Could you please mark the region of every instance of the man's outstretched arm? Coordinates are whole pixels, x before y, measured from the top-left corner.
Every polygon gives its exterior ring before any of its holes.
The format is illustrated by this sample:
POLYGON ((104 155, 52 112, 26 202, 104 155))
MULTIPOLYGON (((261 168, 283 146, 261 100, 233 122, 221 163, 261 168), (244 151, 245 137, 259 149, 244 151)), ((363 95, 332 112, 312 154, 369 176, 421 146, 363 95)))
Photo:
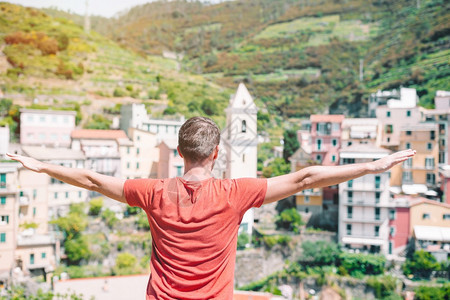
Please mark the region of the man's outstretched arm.
POLYGON ((280 200, 303 190, 308 189, 324 187, 334 185, 359 177, 369 174, 375 174, 385 172, 397 164, 402 162, 415 155, 415 151, 411 149, 397 152, 378 160, 372 162, 333 166, 315 166, 307 167, 296 172, 280 176, 269 178, 267 182, 267 190, 264 202, 265 204, 280 200))
POLYGON ((74 168, 69 168, 39 161, 33 158, 20 155, 12 154, 6 154, 12 159, 23 164, 24 167, 32 171, 39 173, 45 173, 52 177, 69 184, 100 193, 108 197, 127 204, 123 190, 125 180, 105 175, 89 170, 74 168))

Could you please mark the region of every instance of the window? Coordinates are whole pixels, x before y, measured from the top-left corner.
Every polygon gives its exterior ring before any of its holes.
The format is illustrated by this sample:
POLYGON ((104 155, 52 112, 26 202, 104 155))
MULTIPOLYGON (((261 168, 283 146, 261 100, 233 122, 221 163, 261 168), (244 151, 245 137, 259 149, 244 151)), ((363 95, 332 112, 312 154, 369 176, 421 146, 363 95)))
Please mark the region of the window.
POLYGON ((6 241, 6 233, 0 233, 0 243, 5 243, 6 241))
POLYGON ((58 199, 58 192, 54 192, 54 199, 58 199))
POLYGON ((6 173, 1 173, 0 176, 0 189, 5 188, 6 188, 6 173))
POLYGON ((426 181, 428 185, 434 185, 435 183, 435 174, 433 173, 427 173, 426 176, 426 181))
POLYGON ((444 214, 443 216, 443 220, 450 220, 450 214, 444 214))
POLYGON ((321 150, 322 140, 321 139, 317 139, 316 144, 317 142, 317 150, 321 150))
POLYGON ((392 254, 393 252, 393 241, 389 241, 389 245, 388 254, 392 254))
POLYGON ((127 154, 130 154, 130 147, 127 147, 127 154))
POLYGON ((136 165, 136 169, 139 169, 139 162, 137 162, 136 165))
POLYGON ((412 111, 408 110, 406 112, 406 117, 410 117, 411 116, 411 112, 412 111))
POLYGON ((82 192, 80 190, 78 193, 78 197, 81 198, 82 196, 82 192))
POLYGON ((332 131, 335 132, 339 131, 340 129, 340 123, 332 123, 332 131))
POLYGON ((380 220, 380 208, 376 207, 375 210, 375 220, 380 220))
POLYGON ((34 200, 37 196, 37 190, 35 189, 33 189, 33 198, 34 200))
POLYGON ((130 167, 130 162, 127 162, 127 169, 131 168, 130 167))
POLYGON ((406 135, 409 136, 413 135, 412 134, 412 131, 406 131, 406 135))
POLYGON ((5 224, 3 225, 9 224, 9 215, 3 215, 1 216, 0 217, 0 224, 5 224))
POLYGON ((136 148, 136 155, 139 155, 140 151, 140 149, 138 148, 136 148))
POLYGON ((405 148, 407 149, 411 149, 411 144, 408 142, 407 141, 405 148))
POLYGON ((402 180, 404 184, 408 184, 412 183, 412 172, 410 171, 404 171, 402 175, 402 180))
POLYGON ((69 192, 66 191, 65 194, 65 198, 68 199, 69 197, 69 192))
POLYGON ((45 122, 46 121, 46 117, 44 116, 40 116, 40 122, 45 122))
POLYGON ((322 156, 320 155, 316 155, 316 162, 317 160, 320 164, 322 161, 322 156))
POLYGON ((427 143, 427 150, 432 150, 432 143, 427 143))
POLYGON ((353 186, 353 180, 349 180, 347 183, 348 188, 352 188, 353 186))
POLYGON ((347 234, 347 235, 351 235, 352 233, 352 225, 351 224, 347 224, 346 228, 347 234))
POLYGON ((140 141, 140 137, 141 136, 137 135, 137 141, 140 141))
POLYGON ((412 159, 413 158, 409 158, 403 162, 403 167, 406 168, 412 168, 412 164, 413 166, 412 161, 413 163, 412 159))
POLYGON ((353 208, 352 206, 348 206, 347 209, 347 218, 351 219, 352 217, 353 208))
POLYGON ((430 157, 432 158, 425 158, 425 168, 429 169, 433 169, 434 167, 434 158, 430 157))
POLYGON ((310 196, 305 196, 304 201, 306 203, 310 203, 310 196))
POLYGON ((380 227, 378 226, 374 226, 374 233, 375 237, 379 237, 379 233, 380 227))
POLYGON ((386 117, 391 117, 391 112, 390 111, 386 111, 386 117))
POLYGON ((344 158, 343 160, 343 164, 351 164, 355 163, 355 159, 353 158, 344 158))
POLYGON ((380 189, 380 187, 381 177, 379 176, 375 176, 375 189, 380 189))
POLYGON ((424 220, 429 219, 431 218, 429 213, 425 213, 422 215, 422 219, 424 220))
POLYGON ((347 191, 348 202, 352 202, 353 200, 353 191, 347 191))
POLYGON ((332 155, 332 162, 336 162, 336 155, 332 155))
POLYGON ((33 217, 35 217, 37 212, 37 211, 36 207, 33 207, 33 217))
POLYGON ((243 154, 242 159, 243 164, 245 161, 245 154, 243 154))
POLYGON ((41 253, 41 258, 44 259, 46 258, 46 253, 44 252, 41 253))
POLYGON ((336 147, 338 143, 337 140, 338 139, 332 139, 332 143, 333 147, 336 147))
POLYGON ((182 166, 178 166, 176 167, 177 169, 177 176, 182 176, 183 175, 182 172, 182 166))
POLYGON ((390 137, 388 137, 387 140, 388 144, 390 141, 390 137))
POLYGON ((0 197, 0 203, 1 205, 5 205, 6 203, 6 198, 7 197, 4 196, 0 197))
POLYGON ((177 149, 174 149, 173 152, 173 156, 176 157, 178 156, 178 152, 177 149))
POLYGON ((390 236, 393 237, 395 236, 395 233, 396 231, 394 226, 391 226, 390 229, 390 236))
POLYGON ((433 140, 435 139, 435 131, 430 131, 430 139, 433 140))
POLYGON ((380 192, 375 192, 375 203, 379 203, 380 202, 380 198, 381 194, 380 192))
POLYGON ((35 255, 34 254, 30 254, 30 265, 33 265, 35 262, 35 255))
POLYGON ((395 220, 396 218, 396 210, 394 209, 390 209, 389 212, 389 220, 395 220))
POLYGON ((388 124, 388 125, 385 126, 385 133, 389 134, 393 133, 393 125, 388 124))
POLYGON ((242 120, 242 128, 241 132, 244 133, 246 132, 246 120, 242 120))

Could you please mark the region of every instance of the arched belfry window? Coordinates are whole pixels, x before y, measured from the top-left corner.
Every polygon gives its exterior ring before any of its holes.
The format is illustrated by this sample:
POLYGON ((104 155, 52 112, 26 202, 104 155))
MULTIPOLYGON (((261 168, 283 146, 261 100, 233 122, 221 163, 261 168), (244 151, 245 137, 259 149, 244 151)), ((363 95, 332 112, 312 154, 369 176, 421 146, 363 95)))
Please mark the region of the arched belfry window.
POLYGON ((242 130, 241 130, 244 134, 246 131, 246 120, 242 120, 242 130))

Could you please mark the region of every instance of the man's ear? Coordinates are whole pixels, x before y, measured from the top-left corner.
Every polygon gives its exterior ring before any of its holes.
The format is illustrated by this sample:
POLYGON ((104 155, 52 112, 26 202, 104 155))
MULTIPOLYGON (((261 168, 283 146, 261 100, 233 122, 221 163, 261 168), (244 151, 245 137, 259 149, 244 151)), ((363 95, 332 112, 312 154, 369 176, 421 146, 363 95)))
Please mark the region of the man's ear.
POLYGON ((216 160, 218 157, 219 150, 219 146, 218 145, 215 147, 213 159, 216 160))
POLYGON ((178 154, 181 155, 179 156, 183 158, 183 156, 179 148, 179 146, 177 146, 177 148, 178 154))

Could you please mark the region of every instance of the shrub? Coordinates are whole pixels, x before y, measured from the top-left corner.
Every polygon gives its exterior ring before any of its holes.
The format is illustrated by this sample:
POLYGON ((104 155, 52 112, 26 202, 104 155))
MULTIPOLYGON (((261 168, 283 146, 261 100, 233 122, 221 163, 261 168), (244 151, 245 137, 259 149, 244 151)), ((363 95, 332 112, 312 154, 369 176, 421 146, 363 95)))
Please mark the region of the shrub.
POLYGON ((83 236, 78 236, 77 238, 68 240, 64 243, 65 251, 66 254, 69 262, 69 264, 77 264, 82 260, 88 260, 91 254, 86 238, 83 236))
POLYGON ((98 197, 92 199, 89 204, 90 204, 89 211, 89 215, 96 216, 98 216, 103 206, 103 199, 102 197, 98 197))
POLYGON ((250 241, 250 236, 245 232, 243 232, 239 234, 237 240, 237 248, 238 250, 242 250, 246 248, 246 246, 250 241))
POLYGON ((114 212, 109 209, 105 209, 102 213, 102 218, 106 223, 109 228, 113 228, 115 224, 119 221, 114 212))
POLYGON ((313 242, 309 241, 306 241, 302 243, 303 254, 302 252, 302 261, 316 266, 333 265, 337 264, 341 251, 338 245, 332 242, 320 241, 313 242))
POLYGON ((415 251, 411 259, 409 259, 404 263, 402 267, 405 274, 408 275, 412 274, 416 277, 421 278, 428 279, 433 271, 440 269, 440 266, 433 255, 423 250, 418 250, 420 251, 415 251))
POLYGON ((394 293, 397 286, 398 280, 397 278, 390 275, 384 275, 386 276, 376 277, 371 277, 367 280, 367 284, 372 287, 375 291, 375 294, 377 298, 383 298, 391 296, 394 293))
POLYGON ((300 226, 304 224, 302 220, 301 216, 296 209, 297 208, 289 208, 291 209, 286 209, 282 211, 280 215, 276 217, 276 221, 275 221, 277 228, 280 228, 292 231, 298 234, 300 230, 300 226))
POLYGON ((439 300, 437 299, 449 300, 450 298, 450 284, 445 284, 444 286, 440 287, 419 286, 419 287, 414 290, 415 294, 414 299, 421 300, 435 300, 433 299, 439 300))
POLYGON ((344 252, 340 254, 339 258, 341 262, 341 266, 345 268, 350 275, 354 277, 360 278, 364 275, 376 275, 381 274, 384 270, 386 258, 380 255, 364 254, 360 254, 348 253, 344 252))

